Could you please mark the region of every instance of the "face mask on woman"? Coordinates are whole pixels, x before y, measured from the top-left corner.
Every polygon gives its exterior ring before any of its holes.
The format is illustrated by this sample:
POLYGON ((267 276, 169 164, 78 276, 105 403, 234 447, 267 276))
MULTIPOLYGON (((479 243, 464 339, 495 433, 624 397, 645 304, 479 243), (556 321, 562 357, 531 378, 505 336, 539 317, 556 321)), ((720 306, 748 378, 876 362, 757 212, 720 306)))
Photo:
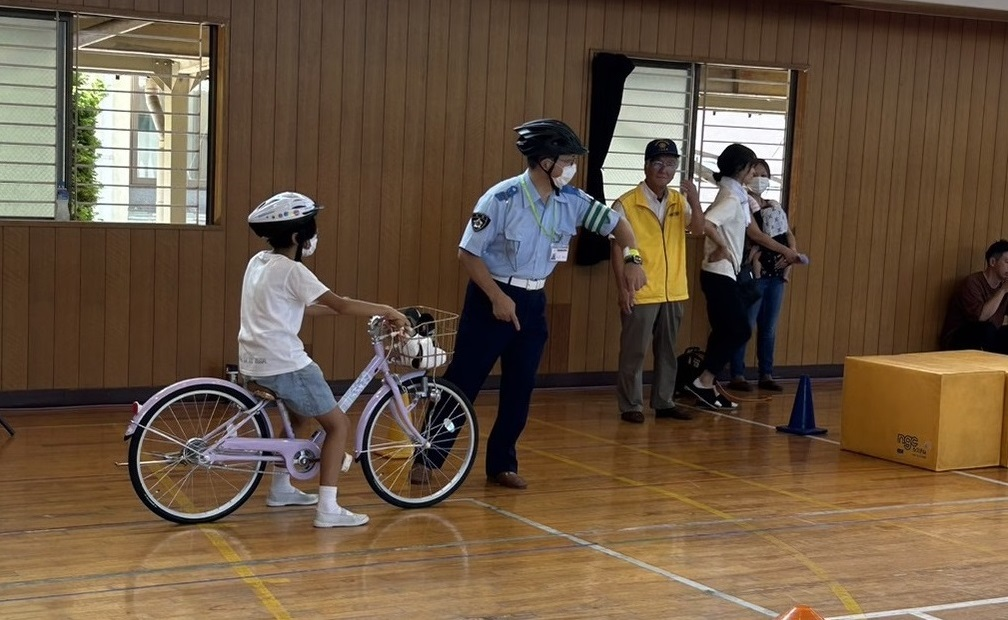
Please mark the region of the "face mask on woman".
POLYGON ((748 188, 756 194, 761 194, 769 188, 769 178, 758 176, 751 179, 748 184, 748 188))

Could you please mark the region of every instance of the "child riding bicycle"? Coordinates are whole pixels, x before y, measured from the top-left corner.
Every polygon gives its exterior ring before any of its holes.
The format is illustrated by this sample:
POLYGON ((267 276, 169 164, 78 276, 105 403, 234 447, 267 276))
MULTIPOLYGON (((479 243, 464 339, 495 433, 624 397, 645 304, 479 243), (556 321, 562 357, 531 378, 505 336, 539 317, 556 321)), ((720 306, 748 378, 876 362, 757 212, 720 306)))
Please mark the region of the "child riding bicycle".
POLYGON ((368 522, 368 515, 353 513, 337 503, 337 486, 349 429, 347 414, 339 409, 336 400, 319 367, 308 355, 298 335, 305 314, 347 314, 365 317, 380 315, 398 329, 407 326, 407 317, 390 306, 362 301, 336 295, 302 263, 302 258, 311 255, 317 247, 316 217, 321 207, 307 196, 294 192, 282 192, 264 201, 249 214, 248 223, 255 234, 266 239, 272 249, 259 252, 248 263, 242 286, 239 343, 239 370, 246 379, 274 392, 294 415, 291 422, 295 436, 306 434, 310 425, 309 417, 316 419, 326 433, 321 449, 319 495, 305 493, 294 487, 285 468, 275 466, 267 502, 268 506, 317 505, 314 527, 341 527, 362 525, 368 522))

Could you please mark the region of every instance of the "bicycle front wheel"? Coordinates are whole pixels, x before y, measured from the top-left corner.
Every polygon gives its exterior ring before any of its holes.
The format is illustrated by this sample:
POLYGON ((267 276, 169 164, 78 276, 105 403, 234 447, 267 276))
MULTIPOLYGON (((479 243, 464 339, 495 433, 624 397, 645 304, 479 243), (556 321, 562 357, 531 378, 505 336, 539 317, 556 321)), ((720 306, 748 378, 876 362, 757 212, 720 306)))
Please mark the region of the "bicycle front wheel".
POLYGON ((402 382, 402 395, 409 411, 412 424, 424 437, 424 443, 416 442, 401 427, 396 416, 396 406, 392 392, 385 395, 370 413, 365 412, 364 448, 360 461, 365 478, 377 495, 393 505, 404 508, 417 508, 431 506, 445 499, 462 485, 474 463, 479 439, 478 425, 472 405, 460 389, 449 382, 423 375, 402 382))
POLYGON ((245 412, 256 404, 255 400, 236 388, 218 384, 207 383, 181 388, 162 397, 141 419, 130 443, 128 465, 133 488, 145 506, 162 518, 181 524, 205 523, 222 518, 238 508, 253 494, 263 475, 265 467, 261 452, 250 452, 245 459, 213 464, 208 457, 208 449, 224 435, 254 438, 269 438, 269 428, 265 413, 261 410, 250 416, 245 412), (223 425, 224 429, 213 435, 209 434, 223 425))

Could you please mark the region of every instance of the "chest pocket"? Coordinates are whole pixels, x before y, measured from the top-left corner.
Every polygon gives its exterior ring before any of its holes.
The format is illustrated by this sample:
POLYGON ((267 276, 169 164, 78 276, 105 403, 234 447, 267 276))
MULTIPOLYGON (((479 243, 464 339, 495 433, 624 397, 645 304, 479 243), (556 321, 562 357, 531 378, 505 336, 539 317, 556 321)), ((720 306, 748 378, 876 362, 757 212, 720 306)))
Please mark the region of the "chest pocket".
POLYGON ((568 222, 565 218, 561 218, 561 221, 557 223, 556 233, 558 238, 556 242, 560 247, 568 247, 572 238, 576 233, 577 228, 575 223, 572 221, 568 222))
POLYGON ((517 217, 515 213, 508 217, 504 228, 505 252, 508 261, 512 269, 517 273, 529 264, 532 260, 534 251, 535 239, 534 234, 539 232, 535 227, 530 231, 527 225, 523 222, 521 217, 517 217))

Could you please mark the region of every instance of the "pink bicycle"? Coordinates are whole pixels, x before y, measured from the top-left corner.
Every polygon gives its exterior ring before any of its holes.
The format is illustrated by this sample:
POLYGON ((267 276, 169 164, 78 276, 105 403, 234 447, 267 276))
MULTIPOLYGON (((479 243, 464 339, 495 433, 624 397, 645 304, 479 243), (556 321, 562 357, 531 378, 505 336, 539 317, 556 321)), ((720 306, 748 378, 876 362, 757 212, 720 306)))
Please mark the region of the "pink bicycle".
MULTIPOLYGON (((287 437, 293 437, 289 414, 282 401, 263 389, 247 389, 236 381, 204 377, 184 380, 164 388, 141 405, 134 403, 135 412, 123 439, 130 440, 127 465, 134 490, 147 508, 166 520, 186 524, 215 521, 238 509, 255 491, 270 462, 284 466, 294 479, 308 479, 317 474, 323 432, 320 428, 311 439, 275 438, 268 408, 275 405, 287 437)), ((354 459, 359 462, 368 483, 380 498, 400 508, 429 507, 447 498, 462 485, 475 460, 479 435, 473 406, 459 388, 435 376, 433 369, 449 361, 459 316, 421 306, 423 321, 411 336, 391 331, 378 316, 367 323, 375 355, 339 401, 340 409, 347 411, 376 376, 380 385, 366 405, 356 426, 354 459), (391 366, 404 366, 410 370, 398 374, 391 366)))

